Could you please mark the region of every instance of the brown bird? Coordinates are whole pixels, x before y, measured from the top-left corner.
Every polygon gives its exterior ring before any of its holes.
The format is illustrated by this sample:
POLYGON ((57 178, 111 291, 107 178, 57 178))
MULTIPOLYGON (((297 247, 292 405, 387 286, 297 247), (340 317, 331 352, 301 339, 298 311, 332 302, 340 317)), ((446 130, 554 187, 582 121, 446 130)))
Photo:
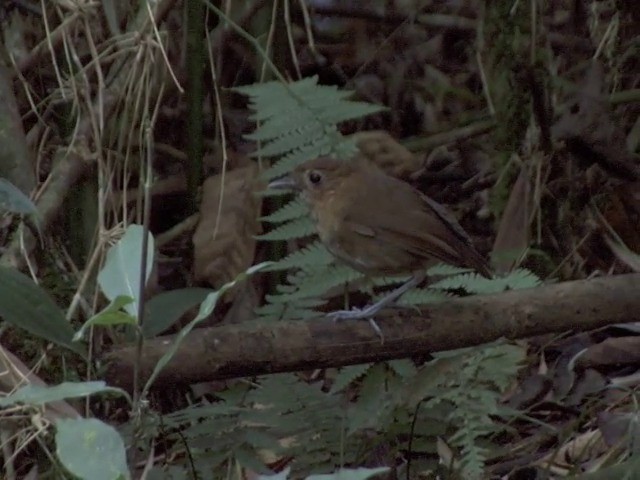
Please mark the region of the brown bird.
POLYGON ((411 279, 379 301, 361 310, 335 312, 330 315, 337 319, 371 318, 382 308, 425 279, 424 270, 440 261, 455 266, 473 269, 488 279, 492 276, 483 257, 475 250, 469 237, 456 220, 445 208, 405 182, 388 175, 375 164, 360 154, 349 160, 320 157, 298 166, 291 175, 275 180, 268 185, 272 188, 289 188, 298 191, 309 205, 319 238, 333 255, 353 268, 367 275, 389 275, 412 274, 411 279))

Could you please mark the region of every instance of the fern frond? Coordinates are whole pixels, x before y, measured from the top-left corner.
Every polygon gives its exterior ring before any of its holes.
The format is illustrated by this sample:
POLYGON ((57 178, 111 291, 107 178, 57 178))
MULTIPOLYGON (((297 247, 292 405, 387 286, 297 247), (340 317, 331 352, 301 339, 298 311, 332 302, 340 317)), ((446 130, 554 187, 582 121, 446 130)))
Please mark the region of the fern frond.
POLYGON ((340 392, 364 375, 373 364, 366 364, 354 365, 341 368, 334 379, 334 382, 329 393, 334 394, 340 392))
POLYGON ((470 293, 481 294, 498 293, 507 290, 511 290, 528 288, 532 288, 541 284, 541 280, 533 273, 525 269, 519 269, 509 273, 506 277, 488 279, 474 273, 458 275, 441 280, 430 286, 431 288, 446 289, 463 289, 470 293))
POLYGON ((318 240, 309 245, 293 252, 283 259, 276 262, 272 265, 264 269, 264 271, 276 271, 294 268, 306 269, 311 268, 317 269, 331 264, 334 260, 331 254, 321 242, 318 240))
POLYGON ((301 238, 312 235, 316 230, 312 221, 309 217, 301 217, 288 222, 262 235, 256 236, 257 239, 262 240, 269 240, 273 241, 278 240, 284 240, 296 238, 301 238))
POLYGON ((267 296, 268 303, 255 309, 255 313, 259 316, 262 321, 276 321, 307 320, 316 318, 320 315, 316 308, 324 305, 326 301, 313 298, 299 299, 295 302, 290 303, 280 302, 275 302, 267 296))
POLYGON ((393 405, 391 403, 391 396, 388 392, 387 387, 388 376, 386 371, 386 367, 384 363, 376 363, 366 373, 362 379, 359 391, 359 397, 349 410, 348 423, 348 432, 353 432, 361 429, 372 428, 383 428, 388 423, 393 405))
POLYGON ((338 152, 349 152, 354 153, 356 150, 355 143, 352 139, 334 138, 331 136, 324 135, 312 144, 304 145, 295 149, 277 161, 268 169, 264 172, 262 176, 267 179, 278 177, 292 170, 300 164, 308 160, 322 156, 333 154, 339 158, 346 158, 350 155, 338 154, 338 152))
POLYGON ((299 198, 297 198, 292 200, 271 214, 260 218, 261 221, 272 223, 279 223, 295 219, 300 217, 309 215, 309 207, 299 198))
POLYGON ((252 156, 285 156, 264 173, 269 178, 273 178, 289 171, 297 165, 312 158, 333 153, 340 154, 346 147, 340 143, 346 143, 335 126, 341 122, 350 120, 381 111, 383 107, 366 103, 346 100, 353 92, 340 91, 334 86, 317 85, 317 77, 311 77, 285 85, 277 81, 237 88, 233 89, 250 97, 250 106, 256 113, 251 117, 260 123, 253 134, 247 135, 248 139, 263 142, 261 148, 252 156))
POLYGON ((331 134, 338 135, 337 128, 332 132, 319 130, 312 125, 307 124, 289 125, 293 128, 274 140, 267 142, 259 149, 250 155, 254 157, 260 156, 269 157, 284 155, 289 152, 296 151, 305 147, 311 148, 315 152, 329 153, 329 150, 323 150, 331 145, 331 134))
POLYGON ((413 361, 406 359, 402 359, 398 360, 394 360, 387 362, 390 369, 396 373, 399 377, 404 378, 412 378, 417 374, 417 369, 413 361))
POLYGON ((427 288, 419 288, 413 289, 402 295, 398 301, 398 305, 406 306, 423 305, 430 304, 445 300, 453 296, 447 292, 436 290, 429 287, 427 288))
POLYGON ((301 298, 313 296, 319 296, 325 293, 329 290, 344 284, 353 282, 364 278, 363 274, 346 265, 338 264, 340 265, 332 265, 327 268, 316 270, 305 271, 301 278, 300 282, 297 284, 298 290, 293 297, 296 298, 301 298))
POLYGON ((473 269, 458 267, 442 263, 440 263, 430 267, 427 271, 427 276, 435 277, 444 276, 450 276, 465 273, 471 272, 473 269))

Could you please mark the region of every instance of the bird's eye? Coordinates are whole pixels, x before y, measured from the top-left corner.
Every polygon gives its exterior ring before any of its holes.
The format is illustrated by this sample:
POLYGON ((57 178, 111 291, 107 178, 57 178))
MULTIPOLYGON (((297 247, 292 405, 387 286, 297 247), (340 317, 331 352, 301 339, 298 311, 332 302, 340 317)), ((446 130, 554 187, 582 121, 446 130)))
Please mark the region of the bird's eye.
POLYGON ((310 171, 308 174, 308 178, 309 182, 313 185, 318 185, 322 180, 322 174, 317 171, 310 171))

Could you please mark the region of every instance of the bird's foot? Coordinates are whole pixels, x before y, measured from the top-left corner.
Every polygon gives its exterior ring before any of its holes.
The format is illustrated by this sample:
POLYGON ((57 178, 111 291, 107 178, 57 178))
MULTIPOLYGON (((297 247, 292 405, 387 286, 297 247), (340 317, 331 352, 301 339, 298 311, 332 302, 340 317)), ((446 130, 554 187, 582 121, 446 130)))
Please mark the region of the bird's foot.
POLYGON ((354 308, 350 310, 338 310, 327 314, 331 319, 335 321, 344 320, 357 320, 368 319, 378 312, 370 306, 363 308, 354 308))
POLYGON ((328 313, 327 316, 335 322, 345 320, 368 320, 368 321, 372 328, 380 338, 382 343, 384 341, 384 337, 379 326, 378 326, 373 317, 379 310, 376 305, 371 305, 364 308, 354 308, 351 310, 340 310, 328 313))

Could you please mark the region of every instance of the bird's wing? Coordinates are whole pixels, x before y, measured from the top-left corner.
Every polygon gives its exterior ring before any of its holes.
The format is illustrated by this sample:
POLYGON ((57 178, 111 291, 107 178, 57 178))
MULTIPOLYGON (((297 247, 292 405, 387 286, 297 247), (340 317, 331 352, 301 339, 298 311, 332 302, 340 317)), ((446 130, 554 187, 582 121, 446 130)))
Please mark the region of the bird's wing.
POLYGON ((343 222, 344 227, 363 236, 375 238, 382 250, 385 246, 391 246, 395 249, 400 248, 415 258, 416 263, 420 263, 421 258, 425 264, 433 258, 452 265, 473 268, 485 276, 490 275, 485 261, 475 249, 470 238, 450 213, 443 207, 406 183, 399 180, 386 178, 383 184, 370 183, 372 196, 368 194, 369 204, 361 202, 358 207, 350 210, 343 222))

